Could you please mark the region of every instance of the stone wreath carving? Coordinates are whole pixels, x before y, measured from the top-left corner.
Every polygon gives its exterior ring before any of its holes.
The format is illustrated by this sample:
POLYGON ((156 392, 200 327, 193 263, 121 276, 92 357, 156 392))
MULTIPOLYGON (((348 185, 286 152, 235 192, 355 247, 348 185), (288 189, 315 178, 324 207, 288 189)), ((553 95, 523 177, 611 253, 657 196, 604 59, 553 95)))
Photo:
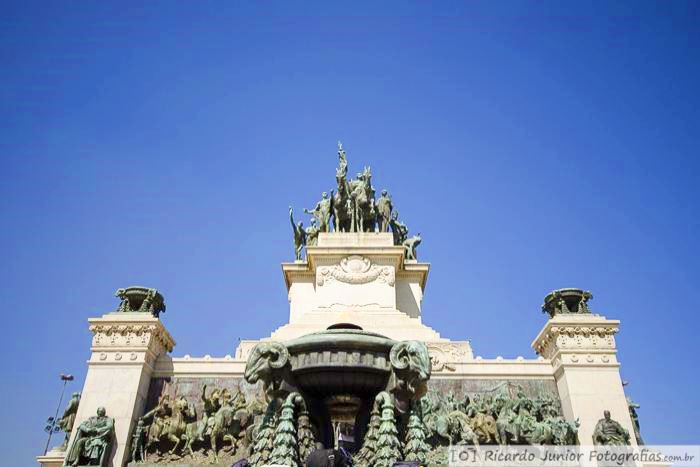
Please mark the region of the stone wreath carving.
POLYGON ((457 369, 451 363, 462 361, 467 357, 467 353, 461 346, 450 343, 430 343, 427 345, 429 352, 433 370, 437 372, 448 371, 454 372, 457 369))
POLYGON ((326 282, 330 282, 336 280, 343 283, 354 284, 363 284, 372 282, 376 280, 394 287, 395 281, 395 274, 393 268, 389 266, 382 266, 371 263, 370 259, 360 256, 349 256, 342 259, 338 265, 320 267, 318 271, 317 282, 317 286, 323 286, 326 282))

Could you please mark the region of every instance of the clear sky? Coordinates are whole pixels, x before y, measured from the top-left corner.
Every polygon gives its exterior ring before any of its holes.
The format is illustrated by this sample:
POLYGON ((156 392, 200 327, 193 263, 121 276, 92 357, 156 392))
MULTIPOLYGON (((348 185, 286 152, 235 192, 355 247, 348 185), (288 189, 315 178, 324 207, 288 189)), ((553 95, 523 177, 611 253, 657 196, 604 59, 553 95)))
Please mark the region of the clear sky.
POLYGON ((288 305, 279 262, 294 258, 286 206, 312 207, 322 191, 334 188, 337 139, 346 144, 351 174, 370 164, 377 189, 387 188, 411 232, 424 235, 418 258, 432 263, 423 309, 425 322, 450 339, 470 339, 476 355, 534 358, 530 344, 547 319, 539 310, 544 296, 554 288, 579 287, 593 291, 592 310, 623 322, 617 341, 628 392, 639 404, 643 435, 649 443, 699 443, 698 336, 700 325, 698 224, 700 125, 700 2, 452 2, 344 3, 342 7, 306 2, 3 2, 0 12, 0 154, 2 158, 0 303, 3 309, 3 434, 0 444, 4 465, 29 466, 44 447, 43 422, 56 408, 62 371, 77 375, 69 389, 81 390, 91 341, 86 319, 116 308, 115 289, 136 283, 161 289, 169 308, 162 319, 178 343, 173 355, 233 354, 239 338, 262 338, 287 321, 288 305))

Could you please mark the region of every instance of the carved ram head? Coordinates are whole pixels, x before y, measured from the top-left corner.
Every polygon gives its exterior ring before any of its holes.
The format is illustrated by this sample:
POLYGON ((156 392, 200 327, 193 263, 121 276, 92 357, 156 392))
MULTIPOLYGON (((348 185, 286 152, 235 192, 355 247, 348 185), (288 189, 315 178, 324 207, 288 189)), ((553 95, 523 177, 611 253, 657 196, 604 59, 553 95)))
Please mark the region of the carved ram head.
POLYGON ((249 384, 254 384, 262 380, 267 393, 269 389, 276 389, 282 381, 288 372, 289 362, 289 351, 283 344, 275 342, 263 342, 255 346, 251 352, 247 362, 244 377, 249 384))
POLYGON ((427 347, 423 342, 415 341, 404 341, 396 344, 391 348, 390 355, 390 359, 394 372, 397 387, 400 388, 401 392, 408 393, 411 399, 420 399, 427 391, 427 383, 431 374, 431 363, 427 347))

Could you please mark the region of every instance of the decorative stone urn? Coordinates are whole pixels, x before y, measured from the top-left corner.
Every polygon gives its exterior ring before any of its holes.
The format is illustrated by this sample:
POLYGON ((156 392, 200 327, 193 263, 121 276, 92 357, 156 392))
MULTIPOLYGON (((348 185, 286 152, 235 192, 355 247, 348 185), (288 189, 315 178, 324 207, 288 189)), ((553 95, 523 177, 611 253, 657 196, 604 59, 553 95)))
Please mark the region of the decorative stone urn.
POLYGON ((591 292, 575 288, 563 288, 551 292, 544 298, 544 302, 541 309, 552 317, 558 314, 581 313, 590 313, 587 303, 593 297, 591 292))
POLYGON ((115 292, 115 296, 121 299, 117 312, 134 312, 149 313, 158 318, 160 313, 164 313, 166 308, 163 297, 156 289, 137 286, 132 286, 125 288, 120 288, 115 292))

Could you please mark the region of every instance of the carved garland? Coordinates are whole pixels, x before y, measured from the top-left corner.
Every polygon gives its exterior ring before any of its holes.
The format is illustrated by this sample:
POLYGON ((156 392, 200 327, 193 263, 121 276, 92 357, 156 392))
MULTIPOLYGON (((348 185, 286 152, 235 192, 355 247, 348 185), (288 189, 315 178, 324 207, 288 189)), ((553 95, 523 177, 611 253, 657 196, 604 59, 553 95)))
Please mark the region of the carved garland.
POLYGON ((394 269, 389 266, 383 266, 372 264, 369 258, 365 258, 361 256, 348 256, 340 261, 339 265, 320 267, 318 270, 317 285, 322 286, 327 282, 335 280, 343 283, 354 284, 363 284, 372 282, 376 280, 382 283, 386 283, 390 286, 394 286, 395 282, 395 276, 394 269))

